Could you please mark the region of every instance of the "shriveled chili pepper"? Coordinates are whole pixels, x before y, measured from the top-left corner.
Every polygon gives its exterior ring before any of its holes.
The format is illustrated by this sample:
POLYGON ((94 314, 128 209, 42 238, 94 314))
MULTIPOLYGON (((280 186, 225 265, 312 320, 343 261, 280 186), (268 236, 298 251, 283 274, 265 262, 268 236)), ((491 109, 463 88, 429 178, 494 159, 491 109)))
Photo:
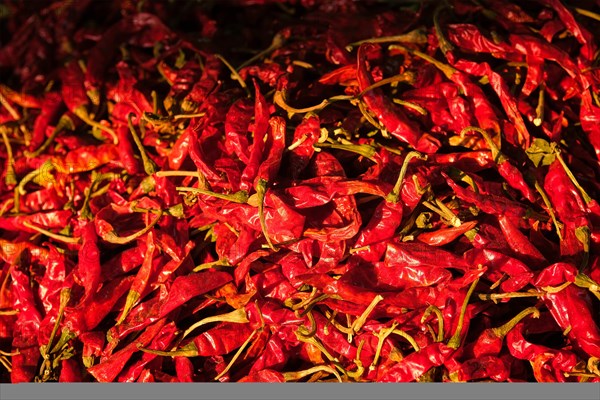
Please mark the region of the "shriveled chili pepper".
POLYGON ((600 296, 599 225, 600 75, 594 63, 598 17, 585 3, 574 8, 558 1, 517 2, 451 0, 441 5, 425 2, 412 9, 345 1, 317 4, 289 0, 273 7, 252 0, 204 5, 146 2, 137 8, 128 2, 50 2, 36 9, 12 1, 2 29, 8 39, 0 47, 0 119, 2 178, 0 182, 0 381, 242 382, 503 381, 597 382, 600 356, 595 302, 600 296), (91 14, 104 15, 92 24, 85 19, 91 14))
POLYGON ((62 89, 62 94, 63 100, 68 108, 83 121, 92 127, 96 127, 109 135, 113 140, 114 145, 118 143, 118 139, 112 129, 95 121, 90 117, 87 107, 89 101, 84 88, 84 73, 76 62, 71 62, 61 71, 62 89))
POLYGON ((507 183, 512 187, 520 191, 523 195, 526 198, 533 203, 537 200, 535 194, 529 185, 528 186, 520 171, 508 161, 486 131, 476 127, 466 127, 461 133, 461 137, 467 130, 472 130, 478 132, 483 136, 491 151, 492 157, 496 162, 498 166, 498 171, 502 177, 506 179, 507 183))

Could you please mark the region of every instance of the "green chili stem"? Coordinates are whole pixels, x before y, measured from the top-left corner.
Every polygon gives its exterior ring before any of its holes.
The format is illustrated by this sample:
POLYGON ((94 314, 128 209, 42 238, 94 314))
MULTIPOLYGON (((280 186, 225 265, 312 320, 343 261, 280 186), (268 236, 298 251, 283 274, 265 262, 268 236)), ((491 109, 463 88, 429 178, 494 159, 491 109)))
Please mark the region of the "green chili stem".
POLYGON ((200 117, 206 116, 204 115, 207 113, 203 112, 199 112, 201 113, 189 114, 181 114, 175 115, 171 118, 175 121, 182 119, 188 119, 200 117))
POLYGON ((370 249, 370 245, 365 245, 367 246, 363 246, 356 248, 352 248, 348 250, 349 252, 349 254, 354 254, 363 251, 367 251, 370 249))
POLYGON ((255 329, 241 346, 232 358, 224 370, 215 377, 214 380, 218 380, 228 372, 235 362, 239 357, 246 347, 254 337, 259 331, 261 329, 255 329))
POLYGON ((362 144, 358 145, 354 144, 347 144, 325 143, 315 143, 313 146, 317 148, 328 148, 349 151, 360 155, 373 161, 375 161, 373 157, 376 153, 376 149, 369 145, 362 144))
POLYGON ((573 282, 568 281, 558 286, 548 286, 542 287, 542 291, 543 290, 547 293, 557 293, 561 291, 571 284, 573 282))
POLYGON ((46 171, 49 172, 54 169, 54 165, 51 160, 46 160, 40 167, 30 172, 22 178, 18 185, 16 189, 21 196, 25 195, 27 193, 24 188, 27 183, 28 183, 36 177, 42 174, 46 171))
POLYGON ((450 43, 443 33, 441 26, 439 22, 439 16, 442 10, 446 9, 448 7, 442 3, 435 9, 433 17, 434 27, 435 32, 438 40, 439 46, 445 56, 446 52, 450 52, 454 50, 454 46, 450 43))
POLYGON ((289 146, 287 148, 288 151, 291 151, 297 148, 298 147, 308 139, 308 135, 304 134, 303 135, 289 146))
POLYGON ((92 173, 93 178, 89 188, 86 189, 84 193, 85 195, 83 204, 80 211, 80 218, 92 219, 92 216, 89 210, 89 203, 92 198, 97 197, 98 193, 103 191, 107 191, 109 187, 102 188, 96 192, 96 188, 99 183, 105 180, 111 180, 115 179, 119 177, 119 175, 114 173, 105 173, 94 176, 95 172, 92 173))
POLYGON ((392 331, 393 334, 397 334, 405 339, 409 342, 416 352, 420 352, 420 347, 411 335, 402 330, 396 329, 392 331))
POLYGON ((429 316, 432 312, 436 315, 438 322, 438 330, 436 342, 441 342, 444 338, 444 322, 443 315, 441 311, 437 306, 433 305, 429 305, 429 306, 425 311, 423 316, 421 319, 421 323, 424 323, 429 316))
POLYGON ((576 276, 574 282, 576 286, 588 289, 592 294, 600 300, 600 285, 588 276, 580 272, 576 276))
POLYGON ((0 363, 6 368, 9 373, 12 373, 12 364, 6 357, 2 356, 0 356, 0 363))
POLYGON ((456 330, 454 334, 448 342, 448 347, 456 349, 460 348, 461 337, 464 321, 465 316, 470 298, 475 288, 479 281, 478 277, 471 285, 464 299, 460 314, 459 319, 456 330))
POLYGON ((352 317, 348 314, 345 314, 346 320, 347 325, 349 329, 349 333, 347 335, 347 339, 348 343, 352 343, 353 339, 354 331, 352 328, 353 324, 351 318, 352 317))
POLYGON ((509 298, 537 297, 542 297, 545 293, 543 292, 511 292, 507 293, 503 293, 483 294, 479 294, 478 296, 480 300, 491 300, 495 302, 500 299, 509 298))
POLYGON ((479 132, 486 142, 492 154, 492 157, 497 164, 501 164, 502 162, 506 161, 506 157, 502 153, 499 147, 492 139, 488 132, 481 128, 473 126, 469 126, 461 130, 460 134, 461 138, 465 136, 466 132, 471 131, 479 132))
POLYGON ((363 326, 366 322, 368 315, 374 310, 378 303, 384 300, 384 296, 378 295, 373 298, 373 299, 367 308, 363 312, 354 322, 351 327, 351 329, 354 333, 358 333, 358 332, 363 326))
POLYGON ((5 352, 1 350, 0 351, 0 355, 4 356, 9 357, 15 356, 21 354, 19 351, 19 349, 15 349, 17 350, 13 352, 5 352))
POLYGON ((298 316, 303 316, 310 312, 315 305, 325 299, 329 298, 331 296, 328 294, 323 294, 319 296, 311 299, 307 299, 302 301, 302 305, 296 305, 292 306, 292 309, 296 312, 298 316), (302 312, 298 312, 300 308, 304 308, 302 307, 306 308, 302 312))
POLYGON ((560 163, 564 169, 569 178, 577 189, 578 189, 584 200, 587 205, 593 200, 581 186, 568 166, 561 155, 560 149, 556 146, 553 146, 555 154, 560 163))
POLYGON ((356 371, 346 371, 345 374, 356 381, 359 381, 363 374, 365 369, 360 359, 360 355, 365 342, 364 338, 363 340, 361 340, 358 346, 356 353, 356 355, 353 361, 357 367, 356 371))
POLYGON ((437 206, 441 209, 444 214, 449 220, 451 224, 455 227, 459 227, 462 225, 462 221, 455 215, 453 211, 440 200, 437 198, 435 198, 435 202, 437 206))
MULTIPOLYGON (((132 118, 134 114, 132 113, 127 115, 128 126, 140 154, 143 162, 144 170, 147 175, 152 175, 158 170, 154 162, 149 158, 141 141, 140 137, 139 137, 133 124, 132 118)), ((143 125, 141 118, 139 123, 141 130, 143 125)))
POLYGON ((378 129, 385 138, 389 138, 390 136, 387 132, 385 128, 378 122, 375 119, 369 112, 366 105, 362 101, 358 101, 358 109, 363 116, 367 121, 377 129, 378 129))
POLYGON ((352 96, 344 95, 340 95, 325 99, 318 104, 310 107, 301 108, 301 109, 293 107, 286 103, 286 91, 276 91, 273 98, 274 103, 292 115, 319 111, 323 109, 334 102, 338 101, 347 100, 351 100, 355 98, 352 96))
POLYGON ((597 378, 598 376, 594 374, 588 373, 581 373, 577 372, 571 373, 567 372, 563 372, 563 375, 566 377, 573 377, 592 378, 597 378))
POLYGON ((314 66, 311 64, 303 61, 297 60, 293 60, 291 63, 291 64, 302 68, 309 69, 314 69, 314 66))
POLYGON ((346 46, 346 48, 349 52, 353 48, 365 43, 386 43, 403 42, 419 44, 423 44, 427 43, 427 38, 425 30, 422 28, 418 28, 414 30, 404 34, 392 36, 388 36, 373 38, 366 39, 351 43, 346 46))
POLYGON ((574 10, 581 15, 600 21, 600 14, 595 13, 591 11, 584 9, 575 7, 574 10))
POLYGON ((282 373, 283 377, 284 377, 285 381, 296 381, 320 371, 335 375, 339 382, 341 383, 342 381, 341 377, 336 370, 328 366, 323 365, 319 365, 302 371, 290 372, 286 372, 282 373))
POLYGON ((328 318, 328 322, 341 332, 348 335, 352 335, 353 333, 352 329, 348 327, 346 327, 342 325, 337 321, 335 319, 337 312, 331 313, 327 310, 324 315, 328 318))
POLYGON ((417 56, 433 65, 441 71, 448 79, 452 79, 453 74, 456 72, 456 69, 446 64, 442 63, 434 58, 420 51, 408 48, 404 46, 395 44, 389 46, 389 50, 401 50, 417 56))
POLYGON ((258 199, 258 210, 260 223, 263 234, 265 238, 270 249, 274 251, 279 251, 272 242, 267 230, 266 221, 264 213, 264 202, 266 194, 267 186, 267 180, 260 178, 258 181, 256 189, 258 199))
POLYGON ((555 214, 551 203, 545 191, 537 180, 536 180, 534 185, 536 189, 541 196, 544 203, 552 220, 556 230, 558 238, 562 242, 563 238, 561 231, 562 231, 563 224, 558 221, 555 214))
POLYGON ((37 157, 45 151, 52 143, 58 134, 66 129, 73 131, 75 127, 73 120, 67 115, 69 114, 64 114, 60 119, 56 126, 50 135, 39 148, 31 152, 29 151, 24 151, 24 155, 29 158, 33 158, 37 157))
POLYGON ((73 110, 73 113, 78 117, 84 122, 90 126, 95 127, 103 131, 109 135, 113 140, 113 144, 117 145, 119 142, 118 136, 116 134, 113 129, 105 126, 98 122, 93 120, 89 115, 87 108, 85 106, 81 106, 73 110))
POLYGON ((335 357, 331 355, 323 345, 317 338, 313 336, 309 337, 304 336, 301 332, 297 331, 295 333, 298 340, 303 342, 308 343, 316 347, 331 361, 335 362, 339 362, 339 360, 335 357))
POLYGON ((405 176, 407 172, 409 162, 414 158, 417 158, 421 160, 426 160, 427 156, 420 153, 416 151, 410 151, 406 156, 404 160, 397 180, 392 190, 386 197, 386 201, 394 203, 398 202, 400 198, 400 194, 405 176))
POLYGON ((176 187, 176 190, 180 192, 190 192, 198 194, 201 194, 225 200, 237 203, 243 204, 247 203, 249 197, 246 191, 239 191, 235 193, 231 194, 225 194, 214 192, 207 190, 197 188, 183 187, 176 187))
POLYGON ((382 79, 370 85, 360 92, 356 97, 356 99, 360 99, 368 92, 376 88, 390 84, 398 82, 407 82, 411 84, 415 81, 416 77, 415 73, 411 71, 406 71, 406 72, 382 79))
POLYGON ((25 220, 22 224, 26 227, 53 239, 66 243, 73 244, 80 244, 80 238, 65 236, 66 235, 57 234, 32 224, 25 220))
POLYGON ((539 310, 535 307, 530 307, 525 309, 518 314, 509 321, 503 325, 492 329, 495 335, 499 338, 504 338, 508 333, 511 330, 522 320, 526 317, 531 314, 533 318, 539 318, 540 314, 539 310))
POLYGON ((0 104, 6 108, 6 109, 14 120, 17 121, 21 119, 21 117, 17 110, 15 109, 5 97, 2 92, 1 90, 0 93, 0 104))
POLYGON ((223 260, 220 259, 215 261, 201 264, 197 266, 193 269, 193 272, 198 272, 207 269, 213 268, 218 266, 227 267, 231 267, 231 266, 228 261, 223 259, 223 260))
POLYGON ((337 310, 330 314, 326 313, 327 322, 326 323, 323 329, 325 335, 329 335, 329 325, 333 324, 332 323, 332 319, 334 319, 335 318, 337 314, 337 310))
POLYGON ((279 33, 277 33, 273 38, 272 42, 269 47, 252 57, 248 60, 244 62, 239 66, 238 66, 236 70, 239 71, 243 68, 253 63, 265 55, 270 53, 282 47, 286 40, 284 36, 279 33))
POLYGON ((158 95, 156 91, 157 90, 152 90, 151 93, 152 105, 152 109, 154 114, 158 113, 158 95))
POLYGON ((144 348, 141 343, 137 343, 137 349, 143 352, 160 356, 165 356, 174 357, 178 356, 189 357, 194 357, 198 356, 198 350, 194 343, 192 342, 178 350, 172 351, 164 351, 144 348))
POLYGON ((393 102, 397 104, 401 105, 414 110, 421 114, 421 115, 426 116, 428 113, 426 109, 415 103, 409 102, 401 99, 395 98, 393 98, 393 102))
POLYGON ((120 237, 113 231, 106 234, 103 238, 107 242, 115 244, 125 244, 137 239, 152 229, 155 224, 159 221, 163 214, 162 209, 160 211, 155 219, 151 221, 149 225, 139 231, 125 237, 120 237))
POLYGON ((233 77, 240 85, 244 90, 246 93, 248 98, 250 98, 251 94, 245 82, 239 74, 237 70, 221 55, 219 54, 215 54, 215 58, 216 56, 230 71, 233 77))
POLYGON ((545 102, 544 89, 542 85, 539 90, 538 97, 538 104, 536 108, 536 116, 533 121, 534 126, 541 126, 544 120, 545 102))
POLYGON ((172 176, 181 177, 193 177, 197 178, 200 173, 199 171, 186 171, 168 170, 164 170, 162 171, 158 171, 154 174, 159 177, 174 177, 172 176))
POLYGON ((450 225, 457 227, 462 225, 462 221, 452 212, 447 211, 437 207, 428 201, 423 201, 422 204, 429 209, 433 211, 441 217, 442 217, 442 221, 450 225))
POLYGON ((46 358, 50 351, 55 337, 57 333, 64 314, 65 309, 70 299, 71 292, 71 288, 63 288, 60 293, 59 302, 59 307, 55 323, 54 325, 48 341, 48 345, 44 348, 40 348, 43 357, 46 358))
POLYGON ((310 310, 305 313, 309 320, 310 324, 310 328, 305 327, 304 325, 300 326, 297 332, 297 334, 301 336, 305 339, 307 339, 311 338, 315 336, 317 332, 317 328, 316 321, 312 313, 310 310))
POLYGON ((133 307, 137 304, 140 299, 141 295, 138 291, 133 290, 129 290, 127 295, 125 304, 121 313, 119 317, 116 322, 116 325, 120 325, 125 319, 133 307))
POLYGON ((386 338, 395 330, 398 324, 395 320, 390 327, 381 330, 374 335, 378 337, 378 343, 373 361, 369 367, 370 372, 375 369, 378 362, 383 345, 386 338))

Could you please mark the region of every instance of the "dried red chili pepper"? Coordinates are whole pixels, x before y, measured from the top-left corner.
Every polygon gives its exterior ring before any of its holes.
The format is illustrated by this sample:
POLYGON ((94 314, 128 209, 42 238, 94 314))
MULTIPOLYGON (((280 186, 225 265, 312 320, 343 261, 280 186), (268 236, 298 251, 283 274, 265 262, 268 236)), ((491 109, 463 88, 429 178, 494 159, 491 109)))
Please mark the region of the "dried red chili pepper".
POLYGON ((367 54, 377 51, 376 46, 369 44, 363 44, 358 48, 357 67, 357 77, 359 85, 359 89, 363 92, 362 98, 370 110, 374 112, 379 120, 386 128, 390 134, 402 141, 407 143, 416 148, 418 142, 420 137, 418 128, 415 122, 409 120, 399 107, 385 97, 379 88, 364 91, 374 83, 370 74, 367 68, 367 54))
POLYGON ((598 180, 600 76, 594 66, 596 15, 553 1, 531 2, 527 7, 491 0, 478 4, 451 0, 447 5, 420 4, 417 12, 341 1, 326 6, 289 1, 281 7, 266 7, 260 17, 248 1, 205 8, 148 3, 138 10, 129 3, 52 2, 35 12, 17 3, 9 5, 8 42, 0 50, 1 69, 11 87, 0 85, 0 160, 5 167, 0 191, 0 346, 0 380, 25 381, 378 381, 597 381, 598 337, 594 316, 598 285, 598 180), (240 28, 239 20, 262 22, 263 18, 278 31, 240 28), (107 16, 91 25, 83 18, 91 12, 107 16), (307 16, 291 25, 288 13, 307 16), (472 24, 482 16, 486 26, 472 24))

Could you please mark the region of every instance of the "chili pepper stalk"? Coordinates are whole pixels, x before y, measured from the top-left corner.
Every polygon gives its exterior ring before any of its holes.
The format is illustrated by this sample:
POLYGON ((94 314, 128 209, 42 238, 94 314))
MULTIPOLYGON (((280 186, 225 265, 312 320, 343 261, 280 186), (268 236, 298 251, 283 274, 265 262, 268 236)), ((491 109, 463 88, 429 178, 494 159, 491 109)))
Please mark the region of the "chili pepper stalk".
POLYGON ((479 281, 478 277, 471 285, 468 290, 462 305, 457 326, 455 332, 448 342, 447 346, 454 349, 458 349, 460 347, 462 338, 461 337, 463 328, 464 320, 467 309, 468 304, 472 294, 479 281))

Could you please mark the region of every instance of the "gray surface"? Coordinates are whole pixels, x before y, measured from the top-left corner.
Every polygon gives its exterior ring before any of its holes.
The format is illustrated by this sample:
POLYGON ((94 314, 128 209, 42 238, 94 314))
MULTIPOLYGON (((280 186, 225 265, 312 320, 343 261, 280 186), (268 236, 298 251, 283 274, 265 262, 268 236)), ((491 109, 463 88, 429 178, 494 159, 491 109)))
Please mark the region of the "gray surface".
POLYGON ((236 384, 209 383, 183 384, 158 383, 150 384, 126 384, 71 383, 67 384, 0 384, 0 400, 27 399, 61 400, 80 399, 90 400, 101 399, 138 399, 142 400, 161 399, 173 400, 186 399, 217 399, 221 400, 234 399, 255 400, 270 399, 301 400, 320 399, 336 400, 365 399, 371 400, 388 399, 437 399, 452 400, 483 399, 487 400, 502 399, 548 400, 552 399, 585 400, 600 400, 600 384, 569 384, 541 384, 475 383, 461 384, 447 383, 373 384, 369 383, 361 384, 309 384, 303 383, 269 384, 256 383, 236 384))

